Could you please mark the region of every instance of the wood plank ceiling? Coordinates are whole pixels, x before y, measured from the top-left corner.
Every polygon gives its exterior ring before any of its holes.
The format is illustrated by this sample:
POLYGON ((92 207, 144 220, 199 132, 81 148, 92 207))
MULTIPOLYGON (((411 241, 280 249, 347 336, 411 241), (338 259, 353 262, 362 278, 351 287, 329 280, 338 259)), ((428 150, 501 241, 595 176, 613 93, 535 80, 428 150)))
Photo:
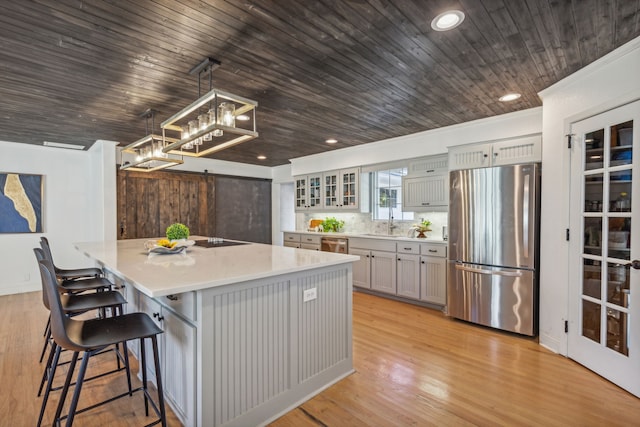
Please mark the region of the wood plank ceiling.
POLYGON ((240 0, 149 0, 125 1, 91 0, 0 0, 0 140, 37 144, 47 140, 90 147, 96 139, 113 140, 125 145, 145 135, 145 124, 138 116, 149 107, 158 111, 155 125, 198 98, 198 81, 188 71, 208 56, 223 62, 213 74, 214 86, 256 100, 259 138, 210 156, 218 159, 271 166, 287 163, 292 158, 375 141, 542 105, 536 93, 640 35, 639 0, 391 0, 240 0), (460 9, 467 15, 462 25, 450 32, 436 32, 429 26, 434 16, 448 9, 460 9), (496 102, 499 96, 514 91, 523 95, 513 103, 496 102), (339 144, 329 145, 324 142, 329 137, 338 138, 339 144), (256 160, 258 154, 267 155, 267 160, 256 160))

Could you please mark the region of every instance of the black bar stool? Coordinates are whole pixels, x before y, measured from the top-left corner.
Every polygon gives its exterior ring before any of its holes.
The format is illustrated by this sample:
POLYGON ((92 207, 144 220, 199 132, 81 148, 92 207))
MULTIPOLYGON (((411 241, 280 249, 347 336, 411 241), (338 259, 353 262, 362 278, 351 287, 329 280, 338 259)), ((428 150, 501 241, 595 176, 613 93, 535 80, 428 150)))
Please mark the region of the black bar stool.
POLYGON ((40 242, 41 247, 45 253, 45 257, 50 260, 54 267, 56 277, 61 280, 74 280, 88 278, 96 278, 101 277, 105 274, 101 268, 93 267, 74 269, 65 269, 59 268, 55 265, 50 247, 49 241, 46 237, 42 236, 40 242))
MULTIPOLYGON (((100 277, 98 278, 92 277, 92 278, 80 280, 57 281, 62 293, 77 294, 88 291, 95 291, 102 292, 111 289, 112 284, 105 278, 100 277)), ((49 317, 44 331, 45 341, 40 357, 40 362, 42 362, 51 335, 50 328, 50 315, 49 317)), ((47 255, 48 251, 38 248, 34 248, 34 251, 37 261, 46 260, 53 265, 53 263, 47 255)), ((49 309, 48 303, 43 295, 43 301, 47 309, 49 309)), ((79 300, 78 300, 77 299, 70 301, 77 305, 79 300)), ((104 306, 101 311, 104 316, 104 306)), ((111 294, 113 298, 116 295, 111 294)), ((66 302, 70 302, 67 298, 66 302)), ((71 310, 78 312, 79 310, 71 310)), ((109 299, 105 297, 107 301, 109 299)), ((42 239, 47 239, 43 237, 42 239)))
MULTIPOLYGON (((66 419, 66 426, 71 427, 76 414, 87 411, 96 407, 139 391, 143 391, 145 406, 145 415, 149 413, 148 408, 150 403, 159 419, 148 425, 161 424, 166 427, 166 418, 157 341, 157 335, 163 332, 147 314, 135 313, 101 319, 75 320, 65 315, 57 286, 55 273, 46 262, 40 261, 39 264, 43 286, 51 311, 51 330, 55 343, 63 349, 74 351, 55 415, 54 424, 66 419), (140 358, 142 373, 142 386, 113 397, 97 404, 78 410, 77 406, 89 360, 93 356, 108 346, 122 343, 125 355, 127 351, 126 342, 134 339, 140 340, 140 358), (146 360, 145 339, 150 339, 152 344, 158 393, 158 403, 154 402, 148 390, 146 360), (61 416, 62 412, 80 352, 82 352, 82 362, 76 379, 76 383, 68 415, 61 416)), ((52 364, 51 378, 55 375, 56 364, 52 364)))

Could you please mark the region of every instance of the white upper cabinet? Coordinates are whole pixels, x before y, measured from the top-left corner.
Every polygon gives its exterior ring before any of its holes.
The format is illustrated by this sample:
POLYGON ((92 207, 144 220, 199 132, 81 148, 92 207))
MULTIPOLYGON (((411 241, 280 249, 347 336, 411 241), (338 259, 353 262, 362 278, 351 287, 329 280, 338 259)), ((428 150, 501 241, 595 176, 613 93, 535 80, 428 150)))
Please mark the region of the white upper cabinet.
POLYGON ((475 144, 462 145, 449 148, 449 170, 455 170, 473 168, 498 166, 512 164, 540 162, 542 157, 541 148, 541 135, 533 135, 524 137, 494 142, 475 144))
POLYGON ((420 158, 409 161, 408 167, 407 176, 421 176, 448 173, 448 154, 441 154, 443 155, 438 155, 420 158))
POLYGON ((430 210, 442 208, 448 206, 448 154, 432 156, 413 160, 409 162, 408 173, 402 180, 403 210, 410 211, 430 210))
POLYGON ((298 211, 321 210, 322 206, 322 174, 316 174, 312 175, 300 176, 295 177, 295 210, 298 211))
POLYGON ((343 170, 327 172, 323 173, 323 206, 325 210, 357 210, 359 207, 359 168, 352 168, 343 170))

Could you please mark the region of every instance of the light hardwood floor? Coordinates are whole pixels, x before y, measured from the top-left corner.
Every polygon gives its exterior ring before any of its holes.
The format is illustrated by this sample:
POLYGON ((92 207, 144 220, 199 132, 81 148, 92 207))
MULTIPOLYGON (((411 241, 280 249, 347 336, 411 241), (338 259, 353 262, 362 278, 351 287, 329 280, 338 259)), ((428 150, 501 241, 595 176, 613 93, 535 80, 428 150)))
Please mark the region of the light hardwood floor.
MULTIPOLYGON (((625 426, 640 425, 640 400, 570 360, 545 350, 536 341, 448 319, 439 312, 356 292, 354 296, 354 324, 353 341, 355 373, 272 423, 274 427, 337 426, 527 426, 625 426)), ((41 335, 47 313, 42 306, 39 292, 0 297, 0 426, 35 426, 41 400, 35 397, 41 369, 37 361, 42 341, 41 335)), ((141 396, 125 398, 79 417, 76 426, 142 425, 149 420, 144 417, 141 396)), ((119 379, 96 380, 87 384, 82 405, 97 401, 116 388, 125 386, 119 379)), ((111 357, 102 356, 102 362, 95 365, 96 370, 114 362, 111 357)), ((169 425, 179 425, 174 415, 169 410, 169 425)), ((47 413, 50 424, 54 404, 47 413)))

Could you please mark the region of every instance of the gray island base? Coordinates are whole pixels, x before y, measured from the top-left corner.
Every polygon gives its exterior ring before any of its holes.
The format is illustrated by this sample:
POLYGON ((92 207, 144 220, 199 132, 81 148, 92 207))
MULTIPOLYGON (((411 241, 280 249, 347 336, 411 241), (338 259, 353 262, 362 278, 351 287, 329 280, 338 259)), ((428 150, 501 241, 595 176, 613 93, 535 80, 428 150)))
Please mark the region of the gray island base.
MULTIPOLYGON (((210 248, 192 246, 182 255, 147 255, 143 240, 77 243, 76 248, 97 262, 122 289, 128 301, 127 311, 146 311, 164 330, 160 344, 162 376, 166 400, 185 426, 251 426, 267 424, 353 372, 352 353, 352 263, 359 257, 258 244, 210 248)), ((131 345, 132 351, 137 358, 138 349, 131 345)))

